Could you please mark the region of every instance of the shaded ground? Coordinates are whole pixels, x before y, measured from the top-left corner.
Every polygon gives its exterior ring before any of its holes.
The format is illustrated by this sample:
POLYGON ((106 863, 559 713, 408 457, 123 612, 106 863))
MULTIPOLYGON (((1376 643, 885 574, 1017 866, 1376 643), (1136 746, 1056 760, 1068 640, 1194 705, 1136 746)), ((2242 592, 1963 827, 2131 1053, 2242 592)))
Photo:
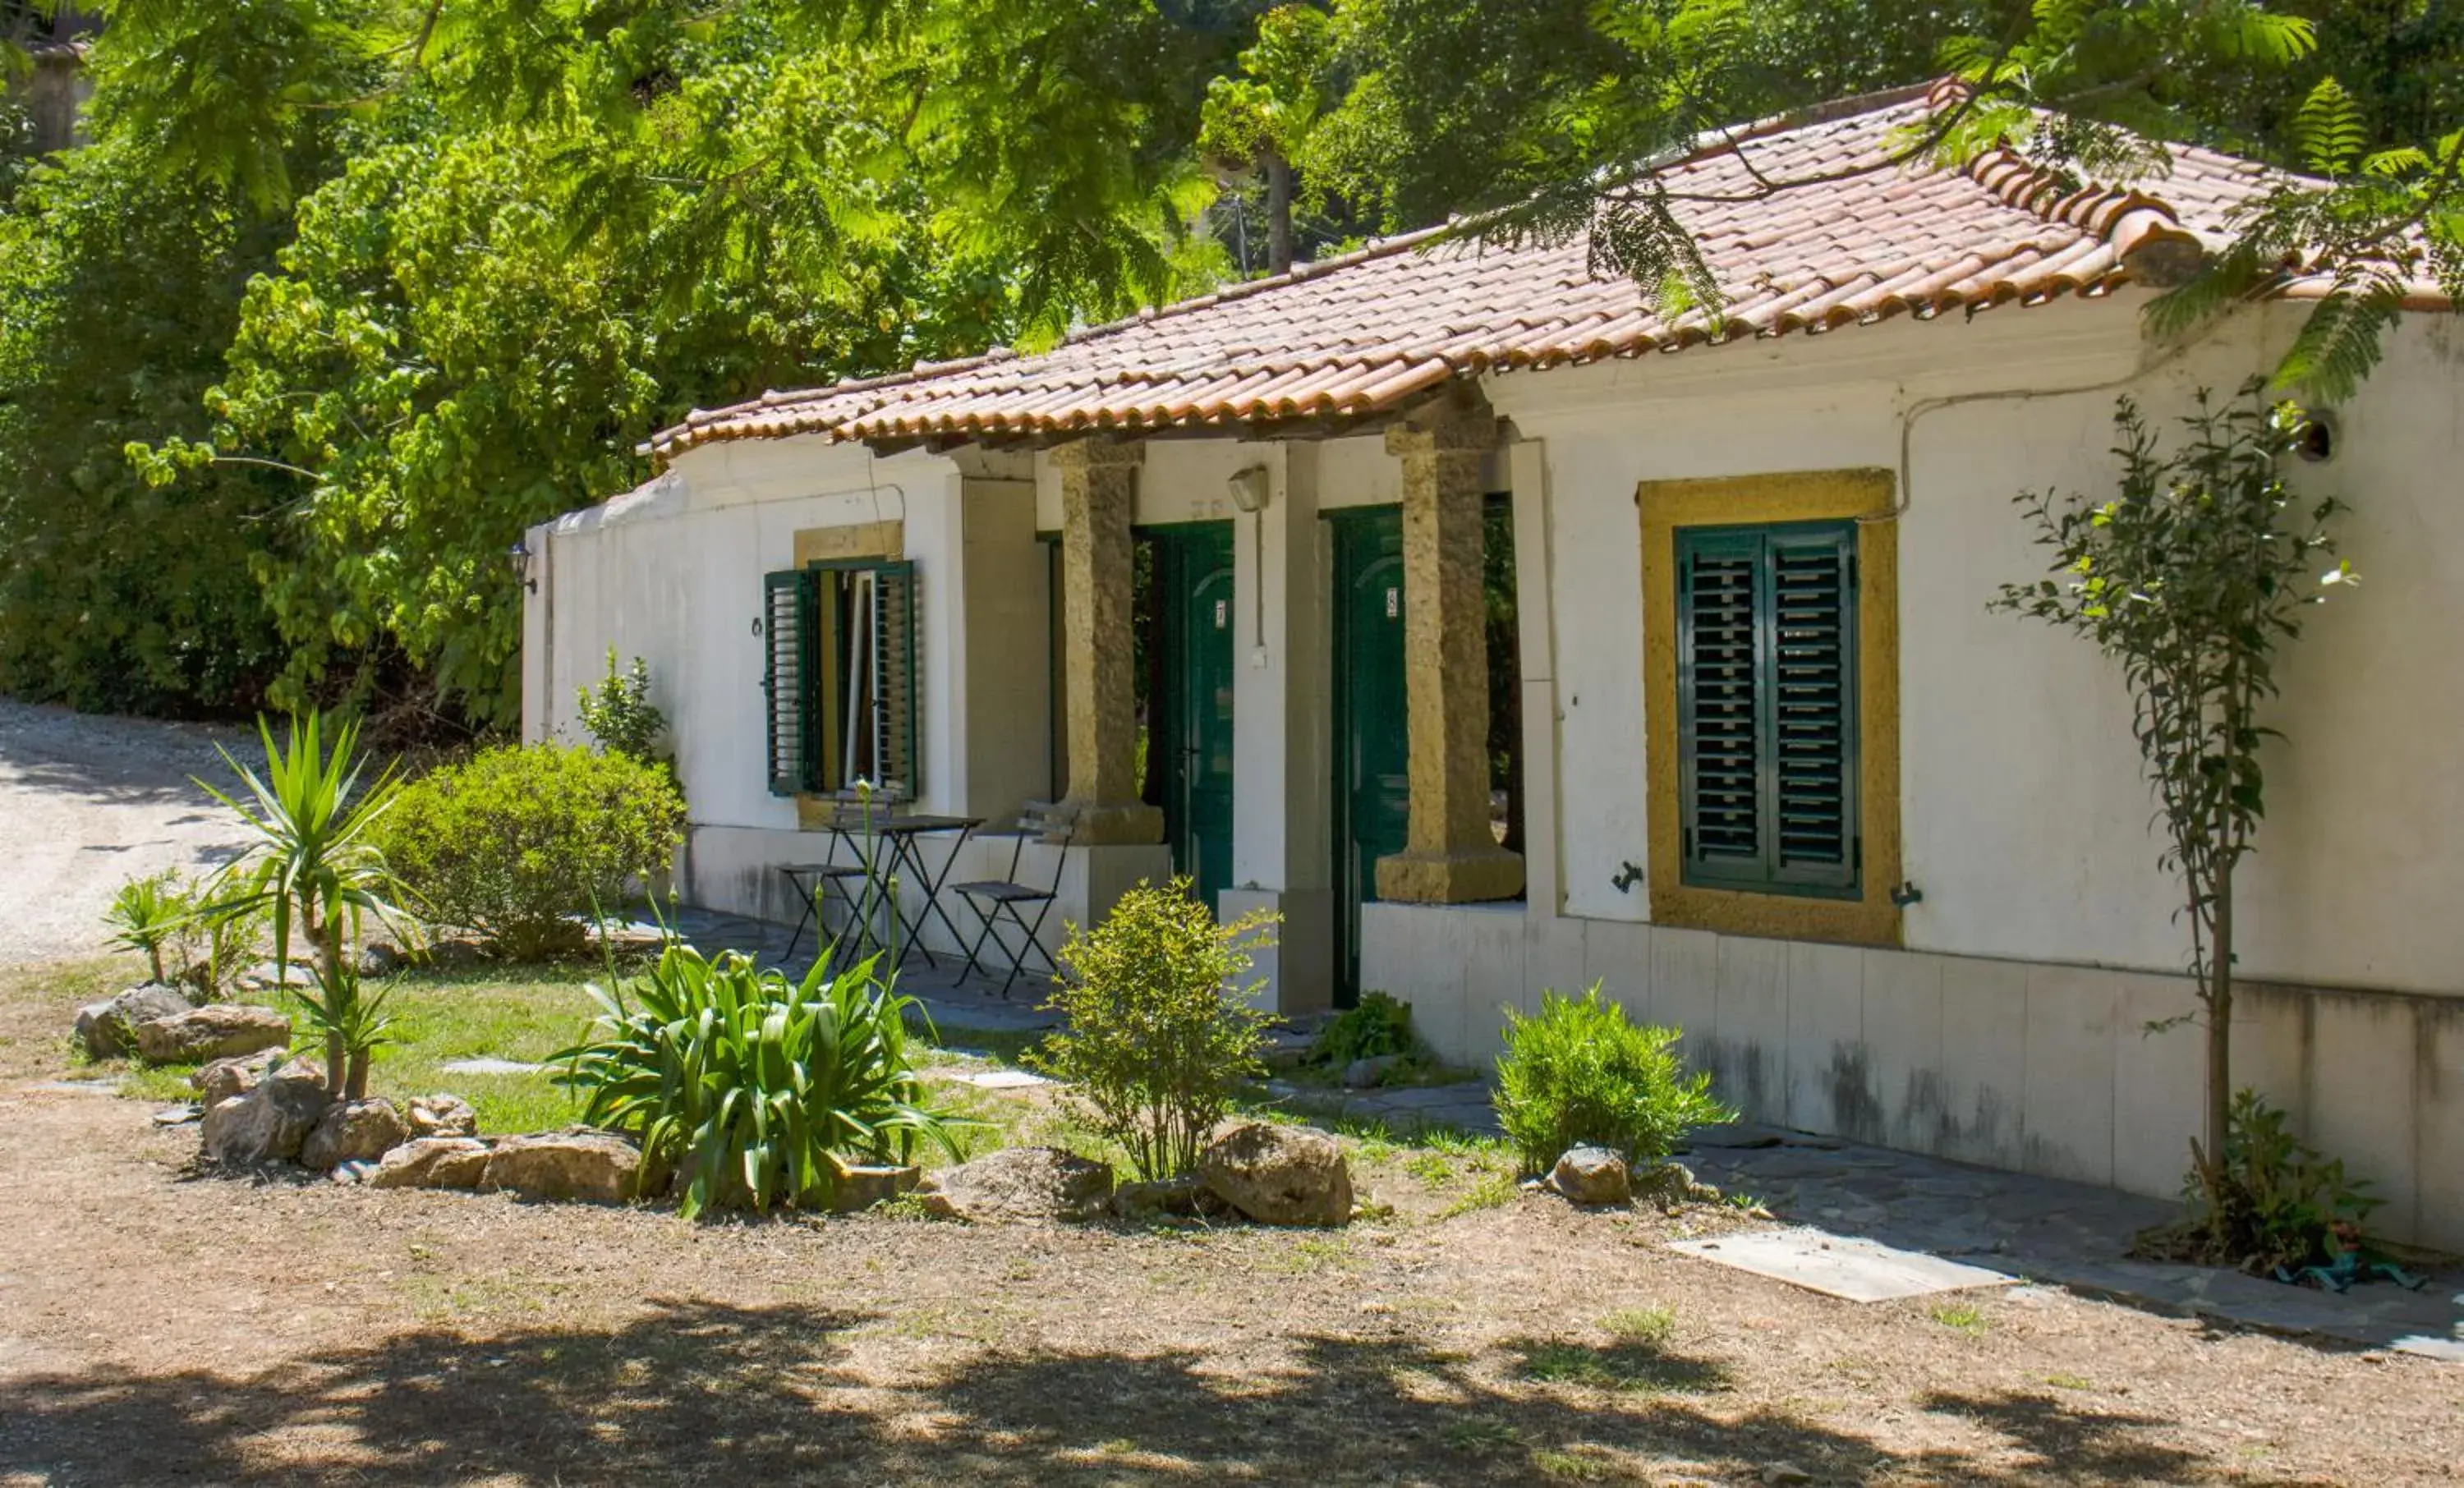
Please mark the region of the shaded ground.
POLYGON ((667 1214, 192 1176, 193 1130, 156 1131, 147 1103, 26 1087, 63 1072, 58 1036, 75 991, 59 974, 0 976, 0 1484, 207 1482, 1284 1483, 1753 1482, 1782 1462, 1834 1482, 2452 1482, 2464 1456, 2464 1369, 2230 1332, 2034 1288, 1860 1307, 1665 1253, 1663 1238, 1747 1223, 1725 1212, 1583 1214, 1498 1188, 1463 1154, 1379 1144, 1355 1150, 1368 1186, 1398 1213, 1341 1234, 977 1229, 893 1219, 689 1226, 667 1214))
POLYGON ((237 748, 241 731, 88 715, 0 698, 0 966, 88 951, 101 944, 100 915, 121 884, 129 877, 224 861, 242 841, 227 814, 191 781, 193 776, 223 783, 229 776, 213 746, 219 740, 237 748))

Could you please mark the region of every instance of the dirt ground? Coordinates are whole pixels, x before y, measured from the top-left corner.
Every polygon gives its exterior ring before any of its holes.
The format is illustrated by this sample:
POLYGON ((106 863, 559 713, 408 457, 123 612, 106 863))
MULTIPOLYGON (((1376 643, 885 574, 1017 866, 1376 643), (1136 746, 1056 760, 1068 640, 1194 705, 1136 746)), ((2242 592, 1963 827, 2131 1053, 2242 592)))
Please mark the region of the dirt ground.
POLYGON ((174 867, 189 869, 223 859, 241 840, 227 816, 190 777, 225 782, 229 775, 214 747, 219 740, 236 750, 247 734, 235 730, 93 716, 0 698, 0 966, 87 951, 101 944, 100 915, 123 880, 174 867))
POLYGON ((1537 1195, 1469 1208, 1475 1174, 1421 1149, 1372 1152, 1359 1168, 1395 1216, 1337 1233, 966 1227, 898 1219, 687 1224, 666 1213, 199 1175, 193 1128, 157 1130, 145 1103, 33 1086, 59 1077, 73 978, 0 971, 0 1483, 839 1483, 2145 1482, 2453 1482, 2464 1460, 2464 1368, 2233 1332, 2036 1288, 1870 1306, 1840 1302, 1661 1250, 1672 1235, 1749 1223, 1728 1212, 1581 1214, 1537 1195))

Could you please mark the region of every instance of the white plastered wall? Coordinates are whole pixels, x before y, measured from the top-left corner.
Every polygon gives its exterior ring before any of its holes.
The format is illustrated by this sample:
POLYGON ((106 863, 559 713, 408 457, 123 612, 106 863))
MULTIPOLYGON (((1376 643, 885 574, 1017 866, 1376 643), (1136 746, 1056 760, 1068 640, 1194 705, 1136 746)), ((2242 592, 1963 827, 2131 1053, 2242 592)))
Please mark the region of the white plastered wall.
MULTIPOLYGON (((1455 1058, 1482 1061, 1496 1050, 1501 1009, 1598 979, 1639 1014, 1678 1025, 1730 1097, 1763 1119, 2161 1194, 2175 1190, 2197 1110, 2197 1037, 2145 1028, 2189 1006, 2184 954, 2119 679, 2083 641, 1985 608, 2001 582, 2036 578, 2045 563, 2010 498, 2022 489, 2103 490, 2113 481, 2112 389, 1941 407, 1915 421, 1900 551, 1903 869, 1925 897, 1906 910, 1903 952, 1755 941, 1647 924, 1645 881, 1621 893, 1611 880, 1628 861, 1646 870, 1638 482, 1900 464, 1903 414, 1930 398, 2003 388, 2051 390, 2123 378, 2153 420, 2169 425, 2200 385, 2227 392, 2271 362, 2299 312, 2255 313, 2175 358, 2143 344, 2126 302, 1999 311, 1968 323, 1904 323, 1575 371, 1491 378, 1488 394, 1528 444, 1517 459, 1518 533, 1545 534, 1546 564, 1524 558, 1525 657, 1553 661, 1552 683, 1527 682, 1527 738, 1556 737, 1554 788, 1531 787, 1563 876, 1561 915, 1543 892, 1527 908, 1373 907, 1364 921, 1365 982, 1411 998, 1430 1037, 1455 1058)), ((2290 1106, 2307 1132, 2377 1181, 2390 1231, 2451 1244, 2464 1233, 2464 924, 2441 910, 2464 894, 2464 859, 2448 835, 2464 818, 2464 775, 2443 767, 2464 711, 2464 674, 2446 654, 2464 625, 2464 369, 2448 324, 2409 320, 2366 391, 2341 414, 2337 456, 2296 479, 2352 504, 2337 530, 2365 582, 2358 594, 2305 616, 2309 633, 2289 652, 2277 721, 2291 740, 2270 755, 2270 817, 2243 884, 2241 971, 2254 982, 2235 1025, 2240 1075, 2290 1106)))

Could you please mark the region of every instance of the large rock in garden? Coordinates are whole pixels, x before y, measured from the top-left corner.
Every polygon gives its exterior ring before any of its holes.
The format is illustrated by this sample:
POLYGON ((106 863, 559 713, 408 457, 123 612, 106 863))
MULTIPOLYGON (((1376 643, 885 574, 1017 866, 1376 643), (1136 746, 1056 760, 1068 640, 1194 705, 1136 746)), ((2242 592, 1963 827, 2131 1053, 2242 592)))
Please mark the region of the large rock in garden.
POLYGON ((212 1004, 137 1025, 133 1031, 139 1056, 155 1064, 203 1062, 253 1054, 264 1049, 287 1047, 291 1039, 291 1021, 281 1014, 264 1008, 227 1003, 212 1004))
POLYGON ((80 1007, 75 1029, 90 1059, 104 1060, 129 1052, 128 1039, 137 1026, 188 1013, 192 1005, 179 990, 157 983, 148 983, 127 989, 109 1000, 80 1007))
POLYGON ((328 1171, 346 1163, 378 1161, 407 1139, 408 1133, 403 1116, 391 1101, 377 1098, 345 1102, 330 1105, 302 1145, 299 1160, 303 1166, 316 1171, 328 1171))
POLYGON ((285 1065, 245 1093, 209 1106, 203 1121, 204 1154, 210 1160, 230 1166, 249 1166, 294 1160, 332 1103, 324 1088, 322 1072, 313 1066, 285 1065))
POLYGON ((836 1214, 856 1214, 896 1199, 915 1190, 921 1180, 920 1169, 913 1166, 884 1165, 856 1165, 840 1167, 831 1207, 836 1214))
POLYGON ((1113 1177, 1109 1166, 1053 1148, 1014 1148, 993 1152, 975 1161, 927 1176, 916 1192, 934 1216, 978 1222, 1085 1221, 1101 1217, 1110 1207, 1113 1177))
POLYGON ((1194 1173, 1171 1179, 1123 1184, 1115 1189, 1112 1200, 1114 1210, 1124 1220, 1142 1221, 1164 1217, 1196 1218, 1219 1216, 1230 1213, 1230 1207, 1194 1173))
POLYGON ((1551 1174, 1551 1184, 1559 1193, 1575 1204, 1588 1206, 1624 1204, 1634 1195, 1629 1165, 1621 1154, 1606 1149, 1587 1146, 1570 1149, 1560 1156, 1551 1174))
POLYGON ((480 1186, 490 1156, 489 1143, 466 1136, 417 1138, 387 1152, 366 1180, 369 1187, 381 1189, 416 1188, 450 1190, 473 1190, 480 1186))
POLYGON ((638 1149, 622 1136, 577 1127, 562 1132, 510 1136, 495 1141, 479 1185, 482 1189, 510 1191, 532 1198, 615 1203, 632 1199, 640 1158, 638 1149))
MULTIPOLYGON (((190 1075, 189 1083, 200 1092, 201 1104, 208 1109, 224 1100, 248 1093, 265 1079, 275 1066, 285 1061, 285 1051, 280 1048, 268 1048, 250 1055, 210 1061, 190 1075)), ((291 1067, 317 1068, 321 1081, 321 1069, 312 1061, 302 1061, 291 1067)))
POLYGON ((1242 1214, 1258 1222, 1279 1225, 1333 1226, 1349 1222, 1354 1199, 1342 1146, 1329 1135, 1311 1129, 1263 1123, 1245 1123, 1221 1129, 1201 1153, 1197 1172, 1209 1189, 1242 1214))
POLYGON ((469 1137, 477 1135, 477 1118, 474 1110, 467 1102, 451 1094, 440 1093, 411 1100, 405 1114, 409 1136, 414 1137, 469 1137))

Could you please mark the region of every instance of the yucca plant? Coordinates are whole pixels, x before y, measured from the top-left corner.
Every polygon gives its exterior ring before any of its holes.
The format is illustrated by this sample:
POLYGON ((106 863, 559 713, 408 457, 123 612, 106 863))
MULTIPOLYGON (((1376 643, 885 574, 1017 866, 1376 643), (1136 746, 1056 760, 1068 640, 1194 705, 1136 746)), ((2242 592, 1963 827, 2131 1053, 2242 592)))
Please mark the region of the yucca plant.
POLYGON ((397 782, 389 769, 363 793, 355 723, 336 728, 330 753, 324 749, 321 714, 291 718, 286 744, 277 744, 266 720, 258 720, 266 765, 262 775, 222 752, 245 790, 246 803, 202 781, 198 783, 239 816, 254 839, 227 872, 230 895, 209 908, 211 912, 240 914, 262 910, 271 915, 278 979, 287 985, 294 929, 307 939, 315 955, 317 991, 301 998, 311 1027, 325 1038, 329 1089, 350 1100, 363 1096, 372 1042, 368 1031, 381 1025, 362 1007, 356 967, 348 962, 365 916, 398 928, 404 919, 395 903, 400 886, 371 840, 370 828, 390 805, 397 782))
POLYGON ((189 919, 191 907, 172 871, 150 876, 131 879, 121 884, 104 919, 116 931, 109 943, 117 947, 139 952, 148 956, 152 982, 166 982, 164 948, 174 941, 189 919))
POLYGON ((552 1057, 566 1067, 554 1078, 585 1097, 585 1122, 636 1136, 642 1146, 641 1192, 657 1193, 673 1176, 682 1180, 681 1211, 689 1218, 708 1209, 825 1206, 836 1193, 841 1160, 907 1161, 922 1140, 958 1157, 955 1132, 968 1123, 933 1109, 913 1065, 904 1016, 915 1004, 878 979, 870 959, 830 976, 825 959, 797 983, 736 952, 710 960, 689 946, 671 943, 647 974, 589 989, 602 1009, 584 1042, 552 1057))

